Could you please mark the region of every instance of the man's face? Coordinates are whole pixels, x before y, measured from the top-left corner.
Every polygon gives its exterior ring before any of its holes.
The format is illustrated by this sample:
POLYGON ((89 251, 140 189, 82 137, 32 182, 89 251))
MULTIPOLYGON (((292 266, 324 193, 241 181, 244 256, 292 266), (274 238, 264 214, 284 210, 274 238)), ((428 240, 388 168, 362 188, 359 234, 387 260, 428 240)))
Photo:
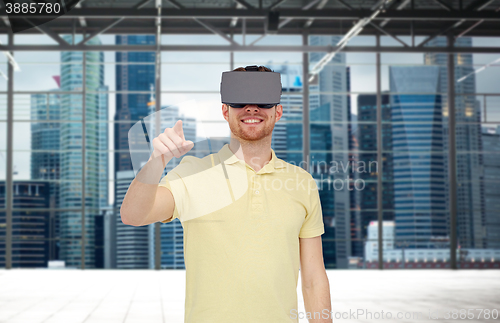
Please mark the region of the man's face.
POLYGON ((229 122, 230 129, 234 136, 240 139, 248 141, 257 141, 272 135, 275 123, 281 118, 283 112, 281 104, 269 109, 260 108, 256 105, 248 105, 243 108, 233 108, 223 103, 222 108, 224 118, 229 122))

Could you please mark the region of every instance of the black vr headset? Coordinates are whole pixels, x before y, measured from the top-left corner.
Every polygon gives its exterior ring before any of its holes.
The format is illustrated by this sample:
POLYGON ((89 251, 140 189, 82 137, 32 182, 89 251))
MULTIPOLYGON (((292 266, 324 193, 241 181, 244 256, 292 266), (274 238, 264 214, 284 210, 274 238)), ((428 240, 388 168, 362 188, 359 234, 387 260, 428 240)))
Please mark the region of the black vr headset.
POLYGON ((248 104, 256 105, 260 108, 271 108, 276 105, 279 104, 282 92, 282 88, 280 78, 280 73, 274 72, 259 72, 258 67, 254 65, 245 67, 245 71, 237 71, 223 72, 222 75, 220 90, 222 102, 234 108, 243 108, 248 104))

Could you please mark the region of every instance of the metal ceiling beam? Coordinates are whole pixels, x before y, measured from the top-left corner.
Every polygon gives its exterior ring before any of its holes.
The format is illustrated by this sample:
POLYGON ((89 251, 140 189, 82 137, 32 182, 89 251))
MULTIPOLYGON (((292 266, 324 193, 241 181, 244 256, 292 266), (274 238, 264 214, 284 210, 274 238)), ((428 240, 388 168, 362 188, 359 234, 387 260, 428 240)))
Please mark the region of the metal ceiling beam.
MULTIPOLYGON (((308 10, 310 9, 319 2, 322 0, 312 0, 312 1, 300 9, 303 10, 308 10)), ((285 19, 279 23, 278 28, 279 29, 283 27, 291 21, 294 19, 292 18, 287 18, 285 19)), ((281 12, 280 10, 280 14, 281 16, 281 12)))
POLYGON ((243 6, 248 9, 253 9, 255 8, 244 0, 232 0, 239 4, 243 6))
POLYGON ((340 3, 350 10, 356 10, 346 2, 342 0, 338 0, 336 1, 340 3))
MULTIPOLYGON (((232 51, 245 52, 331 52, 336 50, 336 46, 262 46, 220 45, 160 45, 160 51, 194 51, 217 52, 228 52, 232 51)), ((0 51, 109 51, 136 52, 145 51, 149 52, 156 51, 156 45, 71 45, 0 45, 0 51)), ((382 53, 485 53, 500 54, 500 47, 455 47, 451 48, 445 47, 395 47, 359 46, 347 46, 342 49, 343 52, 363 53, 361 52, 382 53)))
MULTIPOLYGON (((492 10, 473 11, 469 10, 446 12, 442 10, 398 10, 390 9, 379 14, 374 20, 383 20, 388 19, 402 21, 406 20, 437 21, 472 20, 476 21, 482 19, 486 21, 500 21, 500 13, 492 10)), ((184 9, 166 9, 162 10, 162 19, 190 19, 194 18, 211 19, 230 19, 234 17, 252 19, 267 19, 268 14, 268 10, 253 9, 241 10, 233 8, 223 9, 197 9, 186 8, 184 9)), ((82 17, 89 19, 114 19, 118 18, 133 19, 156 19, 156 10, 148 8, 138 10, 131 8, 91 8, 75 8, 57 19, 72 19, 82 17)), ((303 19, 340 20, 359 20, 359 16, 366 17, 371 15, 372 11, 363 9, 350 10, 344 9, 340 10, 334 9, 308 10, 298 9, 280 9, 280 18, 303 19)), ((11 19, 34 18, 26 14, 19 14, 11 19)), ((0 8, 0 18, 6 17, 5 8, 0 8)))
MULTIPOLYGON (((119 23, 125 19, 125 18, 122 17, 112 22, 98 31, 97 31, 86 37, 78 44, 84 44, 96 36, 105 32, 119 23)), ((133 6, 133 9, 140 9, 147 5, 151 0, 143 0, 133 6)))
POLYGON ((493 0, 478 0, 474 1, 465 8, 466 12, 468 10, 474 10, 479 11, 483 9, 489 5, 491 3, 495 1, 493 0))
POLYGON ((23 19, 30 24, 35 28, 44 34, 48 36, 54 40, 58 43, 62 45, 64 45, 68 44, 65 40, 61 38, 58 34, 54 32, 44 25, 37 25, 30 20, 28 19, 23 19))
POLYGON ((437 37, 447 33, 452 30, 461 25, 466 20, 461 20, 445 28, 431 36, 426 39, 420 43, 417 47, 422 47, 427 43, 433 39, 437 37))
POLYGON ((482 23, 483 23, 484 20, 480 20, 456 36, 456 38, 462 37, 466 35, 469 32, 478 26, 482 23))
POLYGON ((202 21, 196 18, 193 18, 195 21, 207 29, 216 34, 220 36, 232 44, 235 45, 239 46, 239 44, 229 37, 224 33, 217 28, 210 24, 210 23, 202 21))
MULTIPOLYGON (((339 52, 347 45, 349 41, 361 33, 365 26, 367 25, 382 12, 391 6, 390 5, 394 3, 394 0, 380 0, 371 8, 373 12, 368 16, 360 19, 355 23, 353 25, 336 45, 337 49, 324 55, 319 61, 315 64, 310 73, 309 82, 311 82, 335 56, 339 52)), ((377 40, 379 39, 379 35, 377 35, 377 40)))
POLYGON ((410 46, 396 36, 392 34, 383 28, 372 22, 370 22, 370 25, 374 27, 376 29, 389 36, 397 41, 403 45, 403 46, 407 47, 410 46))
POLYGON ((180 3, 175 0, 168 0, 166 1, 173 5, 176 9, 184 9, 184 6, 180 4, 180 3))
MULTIPOLYGON (((230 27, 235 27, 237 25, 238 19, 237 17, 233 17, 231 20, 230 25, 230 27)), ((236 8, 242 10, 240 9, 244 9, 244 8, 241 4, 237 3, 236 8)))
MULTIPOLYGON (((443 29, 439 32, 429 37, 417 46, 421 47, 427 43, 431 40, 441 35, 445 34, 449 37, 451 37, 452 33, 451 31, 466 21, 465 19, 461 19, 452 25, 447 28, 443 29)), ((468 6, 465 10, 467 11, 467 10, 471 11, 473 10, 480 11, 485 8, 488 4, 492 2, 491 0, 476 0, 468 6)), ((481 19, 479 23, 479 24, 474 25, 476 26, 480 24, 485 20, 481 19)), ((468 31, 470 30, 472 29, 468 29, 468 31)), ((460 35, 457 37, 460 37, 461 33, 460 35)))
MULTIPOLYGON (((51 38, 58 43, 62 45, 68 44, 67 43, 64 39, 63 39, 56 33, 51 30, 46 26, 44 24, 40 25, 35 23, 30 20, 32 19, 24 19, 24 21, 31 25, 38 30, 51 38)), ((30 0, 30 5, 33 4, 37 4, 32 0, 30 0)), ((65 6, 63 9, 66 11, 65 6)))
POLYGON ((119 23, 124 20, 124 18, 120 18, 112 22, 106 26, 95 32, 86 37, 77 44, 84 44, 86 43, 93 38, 105 32, 113 27, 119 23))
POLYGON ((442 0, 432 0, 438 4, 444 9, 448 11, 452 11, 455 9, 450 6, 450 5, 446 3, 442 0))
MULTIPOLYGON (((396 5, 396 10, 400 10, 404 9, 411 0, 403 0, 397 7, 396 5)), ((379 26, 382 27, 384 27, 390 20, 391 19, 386 19, 382 21, 379 26)))
MULTIPOLYGON (((87 23, 85 19, 86 18, 80 17, 77 19, 79 20, 80 26, 85 28, 87 25, 87 23)), ((76 4, 75 8, 81 8, 81 2, 80 2, 76 4)))
MULTIPOLYGON (((329 1, 327 0, 321 0, 316 7, 317 10, 323 9, 326 4, 329 1)), ((309 28, 312 24, 314 20, 315 19, 308 19, 305 23, 303 27, 304 28, 309 28)))
MULTIPOLYGON (((464 36, 471 31, 484 22, 484 20, 480 20, 478 21, 470 27, 465 30, 456 36, 456 38, 462 37, 464 36)), ((500 7, 494 10, 497 12, 500 11, 500 7)), ((481 6, 479 10, 480 10, 485 7, 481 6)))
MULTIPOLYGON (((123 22, 105 32, 105 34, 120 35, 134 35, 155 34, 156 30, 153 21, 136 21, 126 18, 123 22)), ((188 20, 178 23, 164 21, 162 28, 162 35, 191 35, 195 34, 199 35, 203 34, 207 35, 211 32, 194 21, 188 20)), ((321 21, 317 20, 309 29, 311 34, 320 35, 342 35, 352 26, 349 21, 340 22, 328 21, 321 21)), ((84 33, 89 34, 100 30, 105 25, 92 23, 87 28, 82 28, 78 24, 74 25, 72 21, 65 20, 58 23, 50 25, 51 30, 59 34, 80 34, 84 33)), ((467 33, 467 37, 500 37, 500 23, 484 22, 467 33)), ((414 25, 414 36, 420 36, 427 37, 449 26, 449 21, 446 25, 444 22, 437 23, 417 22, 414 25)), ((404 22, 394 21, 384 27, 389 32, 399 37, 404 36, 411 36, 411 24, 404 22)), ((235 28, 228 27, 229 21, 216 21, 207 20, 227 35, 234 34, 241 34, 241 24, 235 28)), ((246 35, 262 35, 263 27, 261 22, 253 20, 247 20, 246 31, 246 35)), ((302 35, 303 29, 299 23, 294 23, 279 30, 278 35, 302 35)), ((370 25, 366 25, 360 35, 369 36, 381 33, 370 25)), ((477 21, 467 21, 458 28, 452 31, 455 35, 459 34, 477 21)), ((34 28, 22 32, 18 35, 40 35, 41 33, 34 28)), ((11 29, 5 26, 0 26, 0 34, 7 34, 11 29)))
MULTIPOLYGON (((311 2, 310 2, 300 9, 303 10, 307 10, 311 8, 315 5, 322 0, 311 0, 311 2)), ((283 20, 278 24, 278 30, 280 29, 294 19, 288 18, 283 20)), ((265 29, 263 34, 252 42, 250 45, 253 45, 262 39, 267 35, 267 30, 265 29)))
MULTIPOLYGON (((220 36, 226 40, 230 43, 234 45, 240 45, 234 41, 231 37, 229 37, 223 32, 214 26, 207 22, 204 22, 196 18, 193 18, 196 22, 208 30, 220 36)), ((184 9, 184 6, 179 3, 175 0, 166 0, 175 6, 178 10, 180 10, 184 9)))
POLYGON ((268 9, 270 10, 274 10, 275 9, 280 5, 286 1, 288 0, 277 0, 274 4, 270 5, 268 9))

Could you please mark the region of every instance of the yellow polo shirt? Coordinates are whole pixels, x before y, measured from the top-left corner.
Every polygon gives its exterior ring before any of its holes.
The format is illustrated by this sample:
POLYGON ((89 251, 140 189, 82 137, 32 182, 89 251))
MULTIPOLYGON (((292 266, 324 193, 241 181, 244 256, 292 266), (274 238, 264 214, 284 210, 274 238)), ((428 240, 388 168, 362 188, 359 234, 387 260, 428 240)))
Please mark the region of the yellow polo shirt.
POLYGON ((184 253, 186 269, 185 323, 263 323, 298 322, 295 314, 298 309, 297 298, 297 286, 299 271, 299 238, 311 238, 325 233, 317 185, 311 175, 303 169, 277 158, 272 149, 272 160, 257 172, 233 154, 226 144, 219 152, 202 158, 187 156, 161 180, 159 185, 167 188, 172 192, 175 202, 174 214, 171 220, 178 217, 184 229, 184 253))

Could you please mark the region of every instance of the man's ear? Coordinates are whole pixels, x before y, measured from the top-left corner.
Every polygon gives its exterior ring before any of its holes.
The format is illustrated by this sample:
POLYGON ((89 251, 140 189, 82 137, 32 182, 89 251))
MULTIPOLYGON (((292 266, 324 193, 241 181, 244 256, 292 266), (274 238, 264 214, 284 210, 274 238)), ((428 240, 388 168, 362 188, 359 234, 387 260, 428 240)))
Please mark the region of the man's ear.
POLYGON ((280 120, 283 114, 283 108, 281 104, 276 106, 276 112, 275 114, 276 122, 280 120))
POLYGON ((229 117, 228 114, 229 116, 229 108, 226 104, 222 104, 222 113, 225 120, 228 121, 229 117))

